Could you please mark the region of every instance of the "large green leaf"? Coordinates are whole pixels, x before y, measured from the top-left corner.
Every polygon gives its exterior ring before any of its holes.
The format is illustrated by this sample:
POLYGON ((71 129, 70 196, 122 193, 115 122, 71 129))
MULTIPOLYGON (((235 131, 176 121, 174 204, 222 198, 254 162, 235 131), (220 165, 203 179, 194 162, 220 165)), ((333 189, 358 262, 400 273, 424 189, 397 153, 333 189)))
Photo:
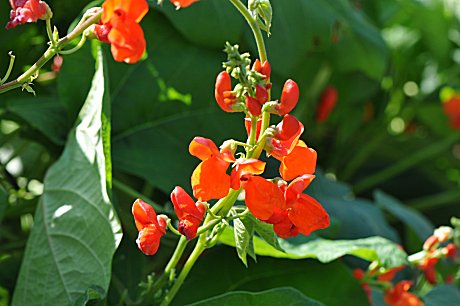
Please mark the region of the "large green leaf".
MULTIPOLYGON (((391 241, 380 237, 374 237, 352 240, 328 240, 322 239, 310 240, 306 237, 299 236, 297 239, 280 240, 280 244, 284 252, 276 249, 258 237, 254 237, 254 248, 257 255, 279 258, 299 259, 314 258, 324 263, 328 263, 337 259, 345 255, 353 255, 369 261, 377 261, 387 268, 398 267, 407 263, 407 254, 391 241)), ((223 243, 231 246, 235 246, 235 241, 233 235, 233 230, 230 228, 226 228, 219 239, 223 243)))
POLYGON ((276 306, 280 305, 291 306, 319 306, 324 304, 307 297, 297 290, 292 288, 287 287, 285 288, 278 288, 255 293, 242 291, 231 292, 195 303, 188 305, 191 306, 230 306, 234 305, 249 306, 276 306))
POLYGON ((83 108, 80 113, 78 123, 71 133, 62 156, 49 170, 44 180, 44 192, 36 212, 32 231, 28 241, 13 300, 13 305, 67 305, 85 301, 97 295, 101 298, 107 291, 110 280, 112 256, 121 238, 121 228, 110 201, 105 179, 111 174, 106 172, 106 157, 104 156, 103 137, 108 135, 103 133, 101 120, 103 104, 108 102, 102 54, 99 50, 97 68, 90 91, 83 108))
POLYGON ((452 305, 460 305, 460 289, 452 285, 441 285, 435 287, 423 297, 426 306, 452 305))
POLYGON ((409 226, 417 235, 422 242, 433 233, 434 228, 430 221, 420 213, 414 209, 408 207, 401 203, 396 199, 388 195, 381 191, 374 191, 374 197, 376 202, 382 209, 386 210, 409 226))
POLYGON ((262 257, 258 258, 258 263, 250 264, 248 268, 243 266, 233 250, 226 247, 219 247, 208 251, 201 256, 187 278, 172 305, 183 305, 219 295, 227 292, 243 290, 252 292, 288 286, 297 289, 305 295, 329 306, 348 305, 368 305, 367 300, 361 287, 353 277, 351 271, 338 261, 330 264, 323 264, 310 260, 291 260, 262 257))

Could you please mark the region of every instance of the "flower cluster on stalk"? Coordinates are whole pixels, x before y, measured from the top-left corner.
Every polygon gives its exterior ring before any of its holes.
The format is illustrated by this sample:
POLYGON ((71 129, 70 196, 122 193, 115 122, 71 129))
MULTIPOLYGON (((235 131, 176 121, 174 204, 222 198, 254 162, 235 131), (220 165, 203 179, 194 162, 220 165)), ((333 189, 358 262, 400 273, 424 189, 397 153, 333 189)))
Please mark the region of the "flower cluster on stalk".
MULTIPOLYGON (((225 112, 245 112, 245 124, 249 139, 245 143, 233 140, 226 140, 219 149, 211 139, 196 136, 189 145, 189 153, 201 161, 191 175, 191 186, 196 202, 178 185, 171 194, 171 200, 179 220, 178 231, 188 239, 192 239, 196 237, 207 210, 211 205, 207 201, 225 199, 231 190, 243 193, 246 207, 253 216, 263 222, 273 225, 274 232, 283 239, 301 234, 307 235, 316 230, 328 227, 330 222, 329 216, 319 202, 303 192, 315 177, 317 152, 300 139, 304 129, 303 124, 290 114, 299 100, 299 87, 294 80, 286 80, 279 100, 270 100, 270 90, 272 86, 270 82, 271 67, 267 61, 262 62, 257 59, 252 65, 248 54, 240 54, 237 46, 227 45, 225 50, 228 55, 228 61, 224 63, 225 70, 217 75, 215 87, 215 98, 218 105, 225 112), (263 177, 266 163, 258 159, 263 149, 269 157, 273 157, 280 162, 279 172, 280 176, 270 179, 263 177), (281 120, 277 125, 269 126, 261 122, 272 114, 280 116, 281 120), (236 85, 232 85, 232 79, 236 79, 236 85)), ((158 235, 152 237, 154 246, 164 233, 163 228, 157 226, 158 235)))

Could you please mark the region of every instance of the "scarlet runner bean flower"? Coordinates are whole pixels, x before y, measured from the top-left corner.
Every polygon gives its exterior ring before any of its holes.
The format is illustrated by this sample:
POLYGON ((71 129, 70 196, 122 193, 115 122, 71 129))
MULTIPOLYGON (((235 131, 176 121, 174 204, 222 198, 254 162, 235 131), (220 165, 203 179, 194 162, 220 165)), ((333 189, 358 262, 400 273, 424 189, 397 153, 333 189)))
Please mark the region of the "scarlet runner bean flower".
POLYGON ((276 108, 277 112, 278 110, 279 115, 283 116, 291 112, 295 107, 298 101, 299 97, 299 90, 298 86, 296 82, 290 79, 285 82, 282 92, 279 105, 276 108))
POLYGON ((235 93, 232 90, 231 80, 230 76, 225 70, 219 73, 216 79, 215 88, 215 98, 219 106, 226 112, 231 112, 235 111, 234 106, 237 101, 235 93))
POLYGON ((7 23, 6 28, 7 29, 13 28, 20 24, 30 23, 35 22, 39 19, 44 19, 48 16, 47 12, 49 9, 48 5, 44 1, 34 0, 10 0, 11 9, 10 14, 10 21, 7 23))
POLYGON ((136 226, 139 232, 138 237, 136 241, 139 248, 145 255, 154 255, 157 251, 159 247, 161 237, 166 233, 166 230, 168 217, 164 215, 159 215, 157 216, 152 206, 137 198, 132 207, 132 213, 134 217, 136 226))
POLYGON ((205 205, 199 201, 195 203, 191 197, 180 187, 177 185, 171 194, 171 200, 174 206, 175 213, 179 219, 179 225, 178 229, 180 233, 184 235, 188 240, 195 238, 197 233, 197 230, 203 219, 206 209, 205 205))
POLYGON ((423 306, 424 304, 417 296, 409 292, 408 291, 413 283, 409 281, 399 281, 394 287, 390 289, 385 292, 384 301, 390 306, 423 306))
POLYGON ((304 130, 304 125, 293 116, 289 115, 285 115, 282 121, 277 125, 275 129, 275 133, 274 137, 270 138, 268 143, 266 147, 267 154, 271 155, 278 159, 289 154, 293 150, 297 143, 300 136, 304 130))
POLYGON ((226 172, 230 163, 235 161, 235 158, 225 150, 219 151, 219 150, 212 140, 201 137, 195 137, 190 144, 189 149, 190 154, 198 158, 202 161, 195 169, 192 175, 191 181, 194 197, 201 201, 207 201, 211 199, 219 199, 224 197, 228 194, 230 187, 230 176, 226 172))
POLYGON ((336 89, 332 86, 328 86, 323 92, 321 96, 320 101, 317 107, 316 112, 316 121, 319 123, 325 122, 334 108, 337 102, 338 98, 338 94, 336 89))
POLYGON ((449 117, 449 121, 452 128, 458 130, 460 130, 460 97, 459 95, 455 95, 443 103, 443 109, 445 114, 449 117))
POLYGON ((254 62, 252 69, 253 70, 258 72, 264 75, 265 77, 265 79, 269 79, 271 75, 271 67, 268 61, 264 61, 263 65, 258 58, 254 62))
POLYGON ((149 8, 146 0, 107 0, 102 4, 103 11, 100 22, 101 24, 95 25, 94 32, 99 40, 111 44, 111 51, 114 58, 117 62, 135 63, 141 58, 146 48, 146 44, 143 31, 139 23, 146 14, 149 8))

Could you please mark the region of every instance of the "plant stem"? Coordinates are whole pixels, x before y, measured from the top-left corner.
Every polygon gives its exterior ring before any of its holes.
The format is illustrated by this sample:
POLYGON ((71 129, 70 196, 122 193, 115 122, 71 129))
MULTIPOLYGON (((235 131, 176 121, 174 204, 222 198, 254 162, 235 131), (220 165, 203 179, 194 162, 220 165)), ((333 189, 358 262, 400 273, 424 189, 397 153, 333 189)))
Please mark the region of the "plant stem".
POLYGON ((180 259, 185 249, 188 242, 185 236, 181 236, 179 240, 176 248, 172 256, 165 269, 164 273, 169 275, 175 267, 180 259))
POLYGON ((356 194, 360 193, 380 183, 385 181, 418 164, 427 160, 435 157, 449 148, 456 142, 460 141, 460 135, 456 133, 449 136, 436 143, 433 144, 418 152, 403 159, 391 166, 356 183, 353 189, 356 194))
POLYGON ((260 27, 258 25, 256 20, 254 19, 249 11, 240 0, 230 0, 230 1, 238 10, 243 16, 246 20, 250 27, 253 32, 256 42, 258 50, 259 56, 260 61, 263 63, 268 60, 267 59, 267 55, 265 45, 260 27))
POLYGON ((10 62, 6 73, 4 77, 5 78, 0 79, 0 85, 4 83, 9 77, 11 73, 14 64, 15 58, 15 56, 11 53, 13 52, 9 52, 10 60, 10 62))
POLYGON ((203 244, 199 241, 185 264, 177 279, 171 289, 166 295, 160 306, 168 306, 172 300, 175 296, 182 285, 185 279, 188 275, 191 269, 205 248, 203 244))
POLYGON ((50 46, 40 58, 26 71, 16 79, 7 83, 0 85, 0 94, 19 87, 31 81, 33 77, 39 70, 42 67, 55 55, 57 54, 58 50, 64 47, 84 32, 88 28, 99 20, 102 14, 102 10, 99 11, 82 23, 77 27, 70 33, 56 42, 55 46, 50 46))

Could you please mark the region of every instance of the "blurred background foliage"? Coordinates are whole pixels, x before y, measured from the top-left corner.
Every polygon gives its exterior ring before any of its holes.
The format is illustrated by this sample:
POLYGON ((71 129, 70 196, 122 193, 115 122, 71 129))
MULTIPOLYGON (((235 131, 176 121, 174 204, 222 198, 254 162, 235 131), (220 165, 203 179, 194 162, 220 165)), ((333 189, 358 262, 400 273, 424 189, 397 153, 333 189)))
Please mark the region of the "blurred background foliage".
MULTIPOLYGON (((460 0, 381 0, 371 1, 349 0, 272 0, 274 15, 271 34, 266 42, 272 70, 273 96, 278 98, 285 80, 292 77, 300 86, 301 98, 294 113, 305 126, 304 141, 318 151, 320 172, 308 192, 315 196, 331 214, 333 225, 319 235, 332 239, 352 239, 381 236, 403 245, 407 252, 416 252, 435 226, 448 224, 451 216, 459 213, 460 189, 460 133, 450 127, 439 98, 440 89, 446 86, 460 91, 460 0), (322 93, 328 85, 337 89, 338 104, 324 123, 315 122, 315 114, 322 93)), ((219 109, 213 98, 214 82, 226 55, 221 51, 226 41, 240 45, 240 50, 250 52, 253 61, 257 54, 251 31, 243 19, 227 0, 203 0, 189 8, 177 11, 168 3, 161 7, 150 1, 153 8, 141 23, 147 40, 147 58, 135 65, 116 64, 111 58, 108 46, 104 46, 107 62, 108 84, 112 113, 113 202, 121 222, 125 237, 115 255, 108 301, 110 305, 138 303, 152 271, 161 271, 174 248, 175 237, 166 235, 154 260, 141 254, 134 243, 137 234, 130 211, 134 198, 140 196, 164 213, 172 212, 168 194, 178 184, 190 191, 190 176, 198 161, 188 154, 188 143, 196 135, 213 139, 218 144, 228 138, 245 139, 245 131, 241 114, 226 114, 219 109)), ((1 95, 0 100, 0 305, 7 304, 13 293, 39 198, 42 194, 45 172, 61 155, 70 132, 89 91, 95 68, 91 43, 78 52, 65 57, 61 72, 53 72, 48 63, 33 86, 38 97, 18 90, 1 95)), ((310 260, 292 261, 263 258, 246 270, 226 246, 205 254, 178 298, 177 306, 231 290, 264 290, 276 287, 290 286, 328 305, 341 305, 348 299, 353 299, 354 305, 366 305, 367 300, 342 261, 324 265, 310 260), (225 271, 205 281, 210 289, 195 290, 205 267, 220 270, 225 257, 225 271), (219 280, 227 273, 250 275, 243 283, 227 286, 219 280), (331 281, 350 286, 341 288, 340 296, 329 293, 331 281), (284 272, 303 270, 301 278, 284 272), (267 269, 273 277, 261 277, 267 269), (323 274, 329 278, 318 279, 323 274)), ((46 34, 43 21, 9 30, 0 27, 0 74, 6 71, 9 50, 17 56, 12 76, 18 75, 43 53, 46 47, 46 34)), ((62 35, 89 2, 49 1, 54 13, 53 21, 62 35)), ((0 25, 7 24, 9 7, 6 0, 0 3, 0 25)), ((273 162, 268 172, 276 173, 277 165, 273 162)))

